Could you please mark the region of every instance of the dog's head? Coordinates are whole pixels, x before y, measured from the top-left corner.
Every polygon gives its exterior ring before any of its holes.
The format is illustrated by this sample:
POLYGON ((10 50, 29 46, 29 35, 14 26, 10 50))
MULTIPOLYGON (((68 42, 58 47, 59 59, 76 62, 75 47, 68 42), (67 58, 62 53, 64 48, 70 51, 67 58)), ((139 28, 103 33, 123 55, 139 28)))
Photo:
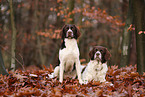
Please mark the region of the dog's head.
POLYGON ((62 39, 67 38, 72 39, 73 38, 77 39, 81 34, 78 29, 74 24, 66 24, 68 25, 64 25, 61 32, 60 31, 60 35, 62 39))
POLYGON ((93 60, 102 61, 100 62, 104 63, 108 60, 110 59, 111 55, 107 48, 100 46, 94 46, 93 48, 89 53, 90 59, 93 60))

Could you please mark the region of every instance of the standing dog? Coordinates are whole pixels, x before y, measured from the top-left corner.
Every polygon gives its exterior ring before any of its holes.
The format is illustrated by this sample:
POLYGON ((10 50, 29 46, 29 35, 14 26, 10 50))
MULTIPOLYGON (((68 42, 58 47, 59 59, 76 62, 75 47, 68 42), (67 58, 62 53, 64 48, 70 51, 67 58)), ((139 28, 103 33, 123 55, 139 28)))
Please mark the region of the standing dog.
POLYGON ((108 52, 107 48, 100 46, 95 46, 89 53, 90 59, 91 59, 90 61, 84 70, 83 72, 82 70, 82 78, 86 84, 87 83, 89 82, 87 81, 91 81, 91 80, 103 82, 107 80, 105 78, 106 74, 107 70, 108 72, 107 61, 108 60, 109 60, 111 55, 109 51, 108 52))
POLYGON ((61 47, 59 51, 59 58, 60 62, 59 66, 55 67, 54 71, 55 72, 49 75, 50 78, 55 78, 53 77, 59 76, 59 80, 62 84, 64 76, 74 77, 73 78, 76 76, 76 71, 77 73, 78 79, 80 84, 84 83, 83 82, 81 78, 81 74, 80 65, 81 67, 80 63, 79 56, 80 55, 79 50, 77 43, 77 39, 80 35, 80 33, 78 29, 75 25, 69 24, 68 25, 64 25, 64 27, 62 29, 61 33, 60 33, 62 41, 61 47), (75 70, 74 71, 74 66, 77 69, 75 70))

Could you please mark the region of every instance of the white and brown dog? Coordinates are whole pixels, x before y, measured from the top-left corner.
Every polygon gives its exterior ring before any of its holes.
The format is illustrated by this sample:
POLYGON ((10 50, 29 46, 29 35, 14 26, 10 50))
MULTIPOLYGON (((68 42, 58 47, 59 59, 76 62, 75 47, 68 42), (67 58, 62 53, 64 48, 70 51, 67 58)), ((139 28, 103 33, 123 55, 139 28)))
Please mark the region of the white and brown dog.
POLYGON ((69 25, 64 25, 60 34, 62 41, 61 47, 59 51, 59 59, 60 63, 59 66, 56 66, 53 73, 49 74, 50 79, 51 78, 58 77, 59 75, 59 80, 62 84, 63 80, 64 77, 68 77, 75 78, 77 73, 78 79, 80 84, 83 84, 83 82, 81 78, 81 73, 79 55, 80 55, 79 50, 77 43, 77 39, 80 35, 81 34, 76 26, 71 24, 67 24, 69 25), (74 68, 75 66, 75 70, 74 68))
POLYGON ((107 48, 100 46, 94 46, 93 48, 89 53, 90 59, 91 59, 87 66, 85 66, 87 67, 83 69, 82 74, 82 78, 85 83, 89 83, 88 82, 93 80, 95 81, 98 81, 103 82, 107 80, 105 78, 106 74, 107 70, 108 72, 107 61, 108 60, 109 60, 111 55, 109 51, 108 52, 107 48))

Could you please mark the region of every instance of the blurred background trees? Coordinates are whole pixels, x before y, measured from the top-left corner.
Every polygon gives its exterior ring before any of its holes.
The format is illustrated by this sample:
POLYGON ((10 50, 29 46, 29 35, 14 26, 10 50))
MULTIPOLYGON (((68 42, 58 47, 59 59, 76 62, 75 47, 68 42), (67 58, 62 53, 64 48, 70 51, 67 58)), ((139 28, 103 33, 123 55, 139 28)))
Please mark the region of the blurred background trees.
MULTIPOLYGON (((85 59, 87 63, 89 60, 88 54, 91 49, 93 45, 100 45, 104 46, 108 48, 112 55, 110 62, 109 60, 109 65, 115 65, 124 66, 129 64, 133 65, 137 63, 136 58, 136 44, 134 25, 133 25, 128 29, 134 29, 129 33, 134 33, 130 35, 130 47, 128 48, 130 51, 128 59, 128 64, 121 63, 121 55, 122 49, 121 51, 123 40, 124 26, 126 21, 128 10, 129 4, 129 0, 13 0, 14 19, 17 32, 16 43, 16 49, 15 51, 16 55, 16 59, 20 61, 25 66, 34 65, 38 66, 42 68, 42 64, 43 65, 49 66, 49 64, 56 65, 58 60, 58 52, 60 45, 60 39, 59 34, 64 24, 71 23, 75 24, 80 30, 82 34, 78 41, 79 45, 80 53, 80 59, 85 59)), ((11 51, 12 30, 10 18, 10 8, 8 0, 2 0, 0 3, 0 46, 2 49, 3 57, 5 64, 6 68, 9 68, 10 60, 12 55, 6 53, 11 51)), ((17 68, 22 67, 17 61, 16 64, 17 68)))

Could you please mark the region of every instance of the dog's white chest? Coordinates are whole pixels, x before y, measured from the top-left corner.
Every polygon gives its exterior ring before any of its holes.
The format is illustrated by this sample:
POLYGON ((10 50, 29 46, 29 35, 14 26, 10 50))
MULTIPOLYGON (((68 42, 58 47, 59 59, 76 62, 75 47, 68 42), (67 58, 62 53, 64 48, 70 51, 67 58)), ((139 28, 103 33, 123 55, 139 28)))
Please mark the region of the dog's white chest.
POLYGON ((106 63, 102 64, 100 61, 99 63, 95 60, 91 61, 90 61, 87 66, 85 70, 82 75, 83 80, 86 81, 92 81, 90 80, 101 81, 101 82, 105 81, 105 77, 107 70, 108 70, 107 65, 106 63))
POLYGON ((96 75, 93 73, 95 73, 99 70, 101 70, 102 66, 101 62, 94 61, 90 61, 88 64, 87 68, 87 72, 88 70, 90 74, 91 72, 91 75, 96 75))
POLYGON ((79 57, 79 49, 78 48, 76 39, 65 39, 64 42, 65 40, 65 44, 66 48, 63 48, 63 49, 59 51, 59 56, 60 60, 71 60, 75 59, 79 57))

